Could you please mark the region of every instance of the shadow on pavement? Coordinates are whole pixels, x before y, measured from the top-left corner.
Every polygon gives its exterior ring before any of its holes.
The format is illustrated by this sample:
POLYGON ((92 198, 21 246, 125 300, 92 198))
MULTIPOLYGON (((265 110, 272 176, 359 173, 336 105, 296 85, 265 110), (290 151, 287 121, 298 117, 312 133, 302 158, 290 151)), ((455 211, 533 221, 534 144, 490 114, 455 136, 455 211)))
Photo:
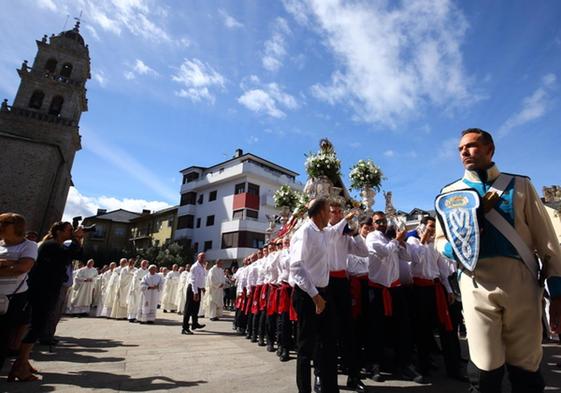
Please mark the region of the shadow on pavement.
POLYGON ((42 361, 54 360, 58 361, 76 363, 92 363, 115 362, 125 361, 125 358, 119 357, 99 357, 100 353, 108 352, 106 348, 129 347, 136 347, 139 345, 127 345, 120 341, 108 339, 95 339, 67 337, 60 337, 59 342, 56 346, 52 347, 52 352, 47 352, 48 347, 43 345, 37 345, 34 350, 32 356, 33 360, 42 361))
POLYGON ((43 377, 42 381, 28 384, 29 388, 37 388, 26 391, 50 391, 43 388, 49 389, 51 385, 70 385, 87 389, 112 389, 124 392, 142 392, 156 390, 168 390, 196 386, 207 382, 202 380, 196 381, 179 381, 168 377, 160 376, 133 378, 129 375, 108 373, 104 372, 84 371, 80 372, 71 372, 67 374, 51 373, 42 373, 43 377))

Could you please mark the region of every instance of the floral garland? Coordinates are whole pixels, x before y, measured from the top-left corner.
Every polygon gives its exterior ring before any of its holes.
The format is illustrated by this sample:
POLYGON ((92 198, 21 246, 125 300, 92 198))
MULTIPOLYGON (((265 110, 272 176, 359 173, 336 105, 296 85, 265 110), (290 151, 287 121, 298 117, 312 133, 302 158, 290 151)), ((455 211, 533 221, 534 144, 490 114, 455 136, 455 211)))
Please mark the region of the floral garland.
POLYGON ((297 205, 299 198, 299 194, 288 185, 283 185, 274 193, 273 198, 276 208, 280 208, 286 206, 292 211, 297 205))
POLYGON ((378 191, 380 191, 381 182, 383 178, 383 174, 378 166, 371 160, 359 160, 351 169, 349 175, 351 182, 351 188, 358 190, 365 188, 374 188, 378 191))
POLYGON ((306 156, 305 167, 309 177, 316 179, 322 176, 326 176, 333 181, 342 174, 340 173, 341 163, 333 151, 323 152, 315 154, 311 153, 306 156))

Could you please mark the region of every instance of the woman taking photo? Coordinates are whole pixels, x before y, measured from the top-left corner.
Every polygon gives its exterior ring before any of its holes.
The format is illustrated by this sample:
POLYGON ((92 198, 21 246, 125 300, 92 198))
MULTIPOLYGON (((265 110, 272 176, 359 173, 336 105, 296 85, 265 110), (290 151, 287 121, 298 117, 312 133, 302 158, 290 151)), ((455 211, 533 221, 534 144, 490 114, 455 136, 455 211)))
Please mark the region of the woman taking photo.
POLYGON ((13 381, 17 379, 21 381, 26 381, 38 379, 31 373, 36 372, 29 363, 30 354, 34 344, 45 329, 51 315, 55 310, 61 288, 67 277, 67 267, 75 259, 80 259, 82 251, 83 232, 81 228, 74 230, 70 222, 57 222, 51 226, 48 234, 39 247, 37 260, 29 275, 29 299, 31 306, 31 326, 21 345, 19 356, 13 365, 7 381, 13 381))
MULTIPOLYGON (((37 244, 32 241, 25 239, 25 220, 23 216, 13 213, 0 214, 0 296, 6 309, 0 308, 0 370, 7 355, 9 342, 22 328, 29 323, 30 315, 30 308, 28 302, 27 274, 31 269, 37 257, 37 244)), ((35 379, 31 371, 22 369, 16 376, 11 373, 10 379, 31 380, 35 379)))

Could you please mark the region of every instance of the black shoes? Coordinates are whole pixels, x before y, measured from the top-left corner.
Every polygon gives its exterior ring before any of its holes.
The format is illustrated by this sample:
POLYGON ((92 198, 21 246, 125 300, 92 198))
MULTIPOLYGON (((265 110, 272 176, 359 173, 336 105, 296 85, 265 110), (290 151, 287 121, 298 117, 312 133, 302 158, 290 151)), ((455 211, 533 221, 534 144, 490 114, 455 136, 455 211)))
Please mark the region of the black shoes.
POLYGON ((426 379, 420 374, 411 366, 406 366, 408 367, 403 367, 398 374, 399 377, 406 380, 410 380, 416 383, 422 384, 426 384, 426 379))
POLYGON ((265 338, 260 337, 258 341, 258 346, 264 346, 266 345, 264 339, 265 338))
POLYGON ((380 366, 376 364, 374 365, 373 365, 370 371, 370 375, 369 378, 373 381, 378 382, 382 382, 384 381, 384 377, 382 375, 380 371, 380 366))
POLYGON ((354 390, 356 392, 362 393, 367 392, 367 388, 365 384, 359 379, 357 378, 353 378, 349 377, 346 384, 347 387, 354 390))
POLYGON ((196 324, 198 325, 193 325, 192 327, 193 331, 195 329, 201 329, 205 327, 207 325, 203 324, 196 324))
POLYGON ((267 346, 267 351, 270 352, 275 352, 274 345, 272 343, 268 343, 267 346))
POLYGON ((315 393, 321 393, 321 385, 320 378, 319 376, 315 376, 313 389, 315 393))
POLYGON ((182 329, 181 334, 186 335, 193 335, 193 332, 191 330, 187 329, 182 329))
POLYGON ((289 352, 287 348, 283 348, 281 353, 280 358, 279 356, 281 362, 285 362, 289 360, 290 359, 289 354, 289 352))

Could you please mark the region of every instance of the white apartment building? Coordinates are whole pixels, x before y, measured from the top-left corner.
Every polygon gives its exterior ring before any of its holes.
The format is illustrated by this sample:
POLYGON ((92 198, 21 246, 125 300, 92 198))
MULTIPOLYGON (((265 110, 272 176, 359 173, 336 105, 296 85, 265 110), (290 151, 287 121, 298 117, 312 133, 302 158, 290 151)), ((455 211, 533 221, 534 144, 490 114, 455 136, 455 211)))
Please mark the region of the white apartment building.
POLYGON ((269 226, 267 215, 271 217, 278 213, 274 206, 273 194, 282 185, 287 184, 296 189, 302 190, 302 185, 295 180, 297 173, 252 154, 238 149, 233 158, 207 168, 196 166, 192 166, 182 170, 183 179, 175 240, 181 241, 194 249, 195 253, 205 251, 208 260, 220 259, 226 262, 239 261, 265 244, 266 231, 269 226))

